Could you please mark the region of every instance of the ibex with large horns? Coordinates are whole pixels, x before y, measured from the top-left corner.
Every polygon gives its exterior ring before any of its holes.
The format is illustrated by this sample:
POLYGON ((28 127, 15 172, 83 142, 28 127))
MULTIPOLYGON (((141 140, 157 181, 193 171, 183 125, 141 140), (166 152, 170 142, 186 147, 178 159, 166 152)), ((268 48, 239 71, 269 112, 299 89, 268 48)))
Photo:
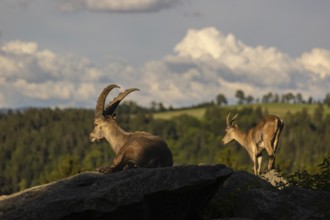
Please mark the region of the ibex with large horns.
POLYGON ((235 140, 242 146, 246 149, 253 163, 253 170, 255 175, 260 175, 261 166, 262 158, 262 153, 265 149, 269 157, 267 169, 270 170, 275 168, 275 159, 276 151, 280 135, 284 125, 282 119, 276 116, 272 115, 266 116, 254 127, 250 129, 245 133, 239 129, 236 123, 234 123, 238 115, 237 114, 230 120, 230 112, 227 116, 226 121, 227 126, 225 135, 223 138, 223 144, 226 144, 234 140, 235 140))
POLYGON ((115 88, 119 88, 119 86, 113 84, 106 87, 99 96, 97 101, 95 113, 94 129, 90 134, 90 138, 91 142, 97 141, 105 138, 110 145, 115 154, 115 157, 111 166, 104 167, 97 169, 103 173, 107 173, 114 172, 134 167, 154 168, 157 167, 167 167, 173 165, 172 154, 165 141, 161 137, 155 136, 149 133, 140 131, 134 132, 126 132, 120 128, 115 119, 115 111, 120 102, 130 93, 134 91, 140 90, 135 88, 128 89, 113 99, 105 109, 104 107, 106 98, 110 91, 115 88))

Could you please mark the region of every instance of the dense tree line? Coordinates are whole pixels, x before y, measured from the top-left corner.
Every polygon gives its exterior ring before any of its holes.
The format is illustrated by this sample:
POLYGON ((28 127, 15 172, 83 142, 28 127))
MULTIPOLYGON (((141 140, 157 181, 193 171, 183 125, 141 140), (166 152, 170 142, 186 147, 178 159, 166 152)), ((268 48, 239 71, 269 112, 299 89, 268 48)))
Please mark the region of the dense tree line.
MULTIPOLYGON (((269 92, 266 94, 262 95, 262 97, 254 97, 251 95, 246 95, 243 90, 237 90, 235 94, 235 96, 237 100, 237 104, 241 104, 262 103, 294 103, 298 104, 305 103, 311 104, 316 103, 322 103, 328 106, 330 106, 330 94, 328 93, 323 100, 315 100, 314 101, 312 97, 307 98, 309 99, 304 99, 302 94, 300 93, 294 94, 290 92, 288 93, 283 94, 279 94, 271 92, 269 92)), ((225 96, 223 94, 219 94, 216 96, 216 100, 215 104, 219 105, 223 105, 227 104, 227 100, 225 96)))
MULTIPOLYGON (((106 142, 94 143, 89 143, 89 133, 93 128, 94 110, 76 109, 32 109, 21 111, 10 111, 0 114, 0 194, 7 194, 40 184, 45 183, 88 170, 92 170, 111 161, 113 153, 106 142)), ((150 111, 138 106, 133 102, 121 104, 118 110, 117 120, 122 128, 129 131, 140 130, 145 130, 161 136, 167 141, 173 153, 175 165, 209 163, 223 163, 235 169, 241 169, 251 172, 251 163, 244 149, 234 142, 226 146, 222 145, 221 140, 226 126, 225 119, 229 109, 217 106, 209 106, 202 121, 188 115, 182 115, 169 120, 154 119, 150 111)), ((283 117, 285 124, 282 134, 276 162, 282 172, 293 173, 299 170, 306 170, 313 173, 317 171, 316 165, 330 154, 330 115, 324 114, 323 106, 319 105, 313 114, 309 114, 305 108, 296 114, 288 113, 283 117)), ((230 109, 239 113, 238 124, 242 130, 246 130, 257 122, 266 113, 259 109, 247 108, 230 109)))

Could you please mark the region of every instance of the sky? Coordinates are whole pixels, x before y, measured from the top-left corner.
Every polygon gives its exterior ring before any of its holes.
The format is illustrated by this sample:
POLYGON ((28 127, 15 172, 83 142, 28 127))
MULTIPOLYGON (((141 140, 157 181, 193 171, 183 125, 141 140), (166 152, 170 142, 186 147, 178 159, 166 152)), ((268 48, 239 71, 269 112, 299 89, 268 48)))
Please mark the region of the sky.
POLYGON ((153 102, 162 102, 165 106, 184 107, 214 100, 218 94, 224 94, 231 103, 236 102, 235 96, 236 90, 242 90, 246 94, 258 98, 269 92, 285 94, 290 92, 294 94, 301 93, 305 99, 312 97, 316 100, 322 100, 330 90, 330 1, 320 0, 315 1, 303 0, 179 0, 0 0, 0 108, 43 107, 67 107, 94 108, 98 96, 104 87, 113 83, 122 87, 111 92, 109 99, 128 88, 138 88, 142 91, 131 93, 126 99, 148 107, 153 102))

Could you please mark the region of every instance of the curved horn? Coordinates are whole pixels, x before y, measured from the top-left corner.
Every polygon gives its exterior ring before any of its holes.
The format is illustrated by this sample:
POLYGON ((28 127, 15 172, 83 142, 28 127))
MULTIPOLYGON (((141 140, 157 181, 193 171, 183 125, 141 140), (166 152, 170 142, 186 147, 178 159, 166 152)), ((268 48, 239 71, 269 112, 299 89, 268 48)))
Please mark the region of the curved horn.
POLYGON ((226 118, 226 123, 228 128, 229 127, 233 125, 233 123, 237 117, 238 116, 238 112, 230 121, 230 117, 231 113, 229 113, 226 118))
POLYGON ((95 118, 101 117, 105 114, 103 114, 105 101, 107 96, 112 89, 115 88, 121 88, 118 85, 112 84, 104 88, 100 95, 99 95, 96 106, 95 113, 95 118))
POLYGON ((124 98, 130 93, 134 91, 140 91, 139 89, 135 88, 130 88, 132 89, 128 89, 121 93, 116 97, 112 100, 106 108, 104 112, 104 115, 112 115, 116 109, 117 107, 124 98))
POLYGON ((237 117, 238 116, 238 112, 231 120, 231 123, 233 123, 237 117))
POLYGON ((227 127, 230 127, 230 124, 229 120, 231 113, 229 113, 226 118, 226 121, 227 127))

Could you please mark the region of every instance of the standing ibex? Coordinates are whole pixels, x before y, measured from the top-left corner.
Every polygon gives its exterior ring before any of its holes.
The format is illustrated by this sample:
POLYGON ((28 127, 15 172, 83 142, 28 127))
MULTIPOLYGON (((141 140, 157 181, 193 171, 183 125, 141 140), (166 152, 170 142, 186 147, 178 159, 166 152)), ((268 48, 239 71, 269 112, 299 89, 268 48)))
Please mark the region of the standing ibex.
POLYGON ((242 132, 234 122, 237 116, 237 113, 230 121, 230 112, 226 119, 227 128, 226 129, 226 133, 223 139, 223 144, 226 144, 234 140, 235 140, 242 146, 246 149, 253 163, 253 170, 255 175, 260 175, 261 164, 262 160, 262 151, 266 150, 269 157, 268 164, 268 171, 275 168, 275 158, 276 150, 281 132, 284 124, 281 118, 271 115, 264 117, 262 121, 258 123, 255 127, 249 129, 247 133, 242 132))
POLYGON ((167 167, 173 165, 172 154, 164 140, 159 137, 146 132, 126 132, 120 128, 115 120, 115 111, 120 102, 130 93, 139 89, 134 88, 128 89, 113 99, 106 108, 104 108, 106 97, 113 88, 119 88, 119 86, 113 84, 106 87, 99 96, 97 101, 95 113, 95 122, 93 131, 90 134, 90 138, 91 142, 97 141, 105 138, 112 148, 115 154, 115 157, 111 166, 99 168, 99 172, 106 173, 114 172, 129 168, 136 167, 152 168, 159 167, 167 167))

